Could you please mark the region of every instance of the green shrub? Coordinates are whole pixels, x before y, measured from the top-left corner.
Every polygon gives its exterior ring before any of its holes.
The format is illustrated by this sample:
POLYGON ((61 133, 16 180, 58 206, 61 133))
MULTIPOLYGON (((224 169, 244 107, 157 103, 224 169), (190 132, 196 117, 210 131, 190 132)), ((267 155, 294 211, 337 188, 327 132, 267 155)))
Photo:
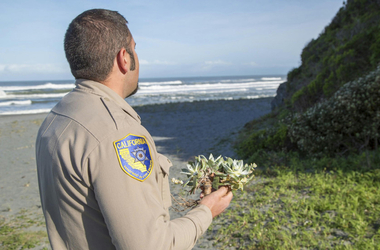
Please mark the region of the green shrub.
POLYGON ((299 75, 302 71, 300 67, 296 68, 294 68, 290 71, 289 72, 287 76, 287 80, 290 82, 291 81, 298 76, 299 76, 299 75))
POLYGON ((301 89, 295 92, 291 98, 291 103, 293 104, 298 101, 299 101, 299 100, 304 94, 305 89, 303 88, 301 88, 301 89))
POLYGON ((279 124, 273 128, 265 129, 253 132, 248 138, 244 140, 236 147, 238 155, 243 158, 246 159, 250 158, 255 153, 263 150, 268 151, 281 151, 286 145, 290 141, 287 135, 288 127, 284 124, 279 124))
POLYGON ((347 83, 342 87, 328 100, 318 104, 309 109, 305 112, 296 116, 289 128, 289 135, 291 140, 297 144, 298 148, 305 152, 315 154, 325 154, 332 155, 336 153, 342 154, 346 152, 359 152, 369 147, 374 149, 378 145, 380 129, 380 65, 376 70, 367 75, 366 77, 360 78, 356 81, 347 83))
POLYGON ((376 32, 374 36, 374 42, 370 47, 370 52, 371 56, 370 59, 371 65, 375 66, 380 60, 380 32, 376 32))

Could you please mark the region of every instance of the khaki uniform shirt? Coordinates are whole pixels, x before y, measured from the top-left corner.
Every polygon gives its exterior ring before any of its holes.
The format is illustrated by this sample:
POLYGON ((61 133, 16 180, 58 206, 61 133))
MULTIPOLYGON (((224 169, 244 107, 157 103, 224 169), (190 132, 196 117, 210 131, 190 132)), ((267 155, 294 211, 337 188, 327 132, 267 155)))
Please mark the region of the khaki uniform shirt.
POLYGON ((51 111, 41 126, 36 143, 36 154, 40 195, 50 241, 53 249, 71 249, 75 250, 88 249, 94 250, 119 249, 191 249, 212 222, 211 212, 207 206, 200 205, 181 218, 170 220, 168 210, 171 204, 168 176, 171 164, 170 160, 156 151, 155 143, 149 133, 141 124, 140 118, 127 102, 106 86, 89 80, 77 80, 75 89, 64 97, 51 111))

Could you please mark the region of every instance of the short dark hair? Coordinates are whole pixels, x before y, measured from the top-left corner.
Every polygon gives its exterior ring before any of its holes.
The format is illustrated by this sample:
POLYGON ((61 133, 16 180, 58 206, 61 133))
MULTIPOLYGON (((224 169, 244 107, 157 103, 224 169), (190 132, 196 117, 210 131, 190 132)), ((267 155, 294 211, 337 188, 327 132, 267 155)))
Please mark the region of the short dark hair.
POLYGON ((73 76, 77 79, 82 78, 97 81, 102 81, 106 79, 112 70, 114 60, 118 52, 124 47, 131 58, 131 65, 130 70, 135 70, 135 59, 131 47, 132 35, 128 28, 127 21, 119 12, 102 9, 92 9, 84 12, 76 17, 70 24, 66 32, 64 42, 64 46, 66 57, 69 63, 73 76))

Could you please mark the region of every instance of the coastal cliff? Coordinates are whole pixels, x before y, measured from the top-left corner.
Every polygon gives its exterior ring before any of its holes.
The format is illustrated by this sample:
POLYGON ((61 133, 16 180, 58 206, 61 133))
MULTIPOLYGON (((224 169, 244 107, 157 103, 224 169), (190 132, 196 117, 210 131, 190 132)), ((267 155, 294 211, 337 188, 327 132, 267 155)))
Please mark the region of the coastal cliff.
POLYGON ((340 9, 336 15, 321 33, 317 39, 313 39, 306 45, 301 54, 301 65, 288 73, 287 78, 287 82, 281 84, 277 91, 277 95, 272 102, 272 111, 284 107, 300 112, 304 111, 315 104, 329 98, 342 86, 346 83, 356 79, 375 69, 380 60, 380 0, 348 0, 340 9))
POLYGON ((272 113, 258 120, 252 121, 246 125, 239 140, 236 144, 236 149, 240 157, 252 161, 259 159, 270 166, 263 155, 294 152, 306 157, 330 157, 362 153, 371 150, 377 150, 380 142, 380 35, 380 0, 348 0, 340 9, 331 22, 326 26, 317 39, 312 39, 303 49, 301 55, 302 64, 288 73, 286 82, 282 83, 277 90, 277 94, 271 103, 272 113))

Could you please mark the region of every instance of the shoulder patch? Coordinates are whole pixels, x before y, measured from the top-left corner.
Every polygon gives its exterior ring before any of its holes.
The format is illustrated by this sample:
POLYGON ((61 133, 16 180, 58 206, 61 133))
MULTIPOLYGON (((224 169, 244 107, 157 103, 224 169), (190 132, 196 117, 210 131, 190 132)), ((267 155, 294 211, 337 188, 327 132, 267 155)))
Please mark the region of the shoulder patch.
POLYGON ((133 178, 142 182, 151 174, 153 167, 153 161, 148 143, 145 137, 132 134, 128 134, 127 136, 113 143, 115 148, 119 163, 123 171, 127 174, 133 178))

